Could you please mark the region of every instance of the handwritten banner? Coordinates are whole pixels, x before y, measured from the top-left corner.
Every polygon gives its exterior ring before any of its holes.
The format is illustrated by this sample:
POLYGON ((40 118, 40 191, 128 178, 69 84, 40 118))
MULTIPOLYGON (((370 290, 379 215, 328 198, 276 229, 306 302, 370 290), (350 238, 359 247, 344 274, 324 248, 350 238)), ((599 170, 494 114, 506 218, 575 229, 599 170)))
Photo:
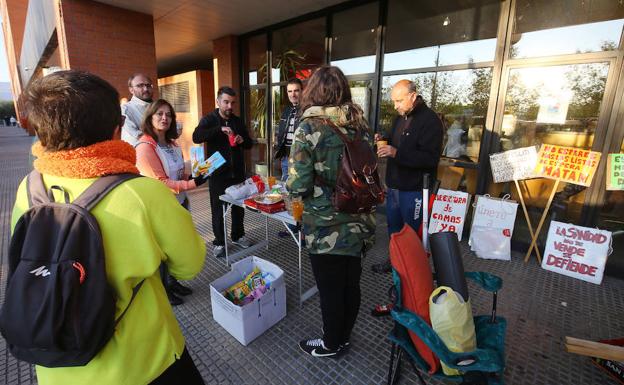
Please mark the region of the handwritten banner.
POLYGON ((537 163, 535 170, 536 176, 539 176, 550 179, 558 179, 565 182, 586 186, 590 185, 599 162, 601 153, 577 148, 543 144, 538 154, 537 163))
POLYGON ((470 198, 469 194, 465 192, 461 192, 443 189, 439 189, 432 207, 432 212, 428 230, 430 234, 446 231, 456 232, 460 241, 461 239, 467 210, 470 198))
POLYGON ((490 163, 494 182, 497 183, 534 178, 535 176, 535 169, 537 162, 537 152, 535 147, 531 146, 507 151, 490 155, 490 163))
POLYGON ((624 190, 624 153, 615 153, 613 154, 608 154, 607 165, 607 190, 624 190))
POLYGON ((611 232, 607 231, 554 221, 551 221, 542 263, 542 268, 554 272, 600 285, 602 280, 611 242, 611 232))

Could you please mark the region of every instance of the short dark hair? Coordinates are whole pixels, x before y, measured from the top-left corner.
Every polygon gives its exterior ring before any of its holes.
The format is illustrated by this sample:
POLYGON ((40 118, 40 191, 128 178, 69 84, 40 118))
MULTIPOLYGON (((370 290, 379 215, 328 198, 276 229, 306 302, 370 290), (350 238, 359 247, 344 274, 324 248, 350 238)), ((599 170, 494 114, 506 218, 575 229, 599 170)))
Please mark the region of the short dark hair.
POLYGON ((27 117, 28 126, 35 131, 42 145, 49 151, 69 150, 112 139, 115 130, 121 123, 121 112, 118 100, 119 95, 116 89, 103 79, 93 74, 82 71, 71 70, 55 72, 33 81, 24 92, 22 96, 27 117))
POLYGON ((226 94, 233 97, 236 96, 236 93, 234 89, 228 86, 223 86, 219 88, 217 92, 217 98, 219 98, 224 94, 226 94))
POLYGON ((290 80, 289 78, 287 85, 293 84, 297 84, 298 85, 303 89, 303 83, 300 79, 296 78, 291 78, 290 80))
POLYGON ((129 77, 128 82, 128 87, 132 87, 132 82, 134 79, 135 78, 140 75, 145 76, 150 82, 151 84, 152 80, 148 75, 147 75, 143 73, 139 72, 135 73, 134 73, 129 77))
POLYGON ((171 112, 171 116, 172 120, 169 128, 165 134, 165 138, 167 143, 171 143, 180 136, 179 135, 177 130, 176 115, 173 106, 167 101, 163 99, 158 99, 150 104, 144 113, 141 128, 144 134, 151 136, 158 143, 158 138, 155 132, 152 122, 152 116, 156 113, 158 109, 164 105, 168 106, 171 112))

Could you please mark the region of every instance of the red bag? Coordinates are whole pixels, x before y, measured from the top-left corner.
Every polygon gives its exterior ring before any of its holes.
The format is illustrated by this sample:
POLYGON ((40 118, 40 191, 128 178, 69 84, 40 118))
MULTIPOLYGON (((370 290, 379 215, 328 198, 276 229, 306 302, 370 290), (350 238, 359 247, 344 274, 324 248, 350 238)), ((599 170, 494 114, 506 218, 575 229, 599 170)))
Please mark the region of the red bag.
MULTIPOLYGON (((401 279, 401 287, 402 303, 405 308, 418 315, 431 326, 429 310, 429 298, 434 289, 432 273, 427 255, 417 234, 407 223, 400 232, 392 234, 390 242, 390 257, 391 263, 401 279)), ((419 354, 429 366, 429 373, 433 374, 439 370, 440 364, 439 360, 425 343, 415 334, 415 333, 409 332, 412 341, 419 354)))

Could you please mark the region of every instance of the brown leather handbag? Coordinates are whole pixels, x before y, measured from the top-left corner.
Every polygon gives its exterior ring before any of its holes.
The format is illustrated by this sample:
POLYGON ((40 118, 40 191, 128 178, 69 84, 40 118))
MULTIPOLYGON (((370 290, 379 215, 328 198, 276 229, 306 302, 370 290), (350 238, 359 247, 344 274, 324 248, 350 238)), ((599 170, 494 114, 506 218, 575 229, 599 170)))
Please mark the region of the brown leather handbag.
POLYGON ((330 119, 324 119, 324 123, 336 133, 345 145, 343 151, 332 198, 332 203, 336 211, 348 213, 369 213, 374 211, 376 206, 384 202, 384 191, 382 187, 377 169, 377 160, 371 146, 362 136, 361 130, 357 130, 355 137, 350 140, 330 119))

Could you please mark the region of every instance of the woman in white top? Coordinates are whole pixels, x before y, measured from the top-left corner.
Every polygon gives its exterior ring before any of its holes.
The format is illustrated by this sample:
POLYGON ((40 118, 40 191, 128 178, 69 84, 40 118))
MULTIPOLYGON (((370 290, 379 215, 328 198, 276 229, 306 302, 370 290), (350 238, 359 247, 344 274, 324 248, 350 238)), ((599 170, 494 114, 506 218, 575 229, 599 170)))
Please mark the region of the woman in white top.
MULTIPOLYGON (((184 172, 184 161, 181 150, 176 141, 179 135, 177 129, 175 112, 172 106, 165 100, 159 99, 154 102, 146 109, 141 126, 143 133, 135 146, 137 157, 137 167, 142 175, 160 180, 174 193, 181 204, 188 209, 188 201, 185 191, 195 188, 206 181, 205 176, 201 176, 188 180, 184 172)), ((179 296, 191 294, 191 289, 182 285, 166 272, 161 264, 161 273, 164 285, 172 305, 178 305, 184 302, 179 296)))

